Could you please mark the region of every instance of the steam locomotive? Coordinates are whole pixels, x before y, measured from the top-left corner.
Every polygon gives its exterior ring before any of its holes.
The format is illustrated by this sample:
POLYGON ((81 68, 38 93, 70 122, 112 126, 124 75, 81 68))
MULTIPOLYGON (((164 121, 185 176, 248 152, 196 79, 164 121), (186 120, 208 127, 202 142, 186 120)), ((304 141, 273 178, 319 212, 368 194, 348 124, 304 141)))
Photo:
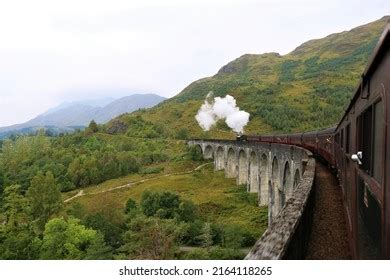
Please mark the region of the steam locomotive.
POLYGON ((348 234, 352 253, 355 258, 368 259, 390 259, 390 131, 389 127, 390 123, 390 73, 390 23, 383 33, 362 75, 360 82, 350 103, 344 115, 338 125, 324 130, 296 134, 274 135, 238 135, 236 141, 278 143, 301 146, 309 150, 316 156, 325 160, 337 174, 343 194, 343 202, 348 229, 348 234))

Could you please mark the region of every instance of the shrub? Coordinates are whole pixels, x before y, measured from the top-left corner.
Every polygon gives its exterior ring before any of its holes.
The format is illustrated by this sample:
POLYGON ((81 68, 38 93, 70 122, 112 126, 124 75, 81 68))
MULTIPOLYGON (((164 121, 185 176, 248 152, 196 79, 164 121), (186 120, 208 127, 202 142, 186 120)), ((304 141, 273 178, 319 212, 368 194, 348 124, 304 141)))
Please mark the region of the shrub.
POLYGON ((129 198, 126 203, 125 212, 127 214, 137 209, 137 205, 136 201, 131 198, 129 198))
POLYGON ((186 200, 180 203, 178 211, 178 216, 179 220, 186 222, 193 222, 196 217, 196 207, 193 202, 186 200))
POLYGON ((179 195, 169 192, 161 192, 163 193, 146 191, 142 195, 141 202, 141 206, 144 214, 149 217, 158 214, 158 217, 165 219, 170 219, 175 217, 178 211, 180 203, 179 195))
POLYGON ((188 129, 184 128, 180 129, 179 129, 176 134, 175 137, 177 139, 185 140, 189 138, 189 133, 188 129))
POLYGON ((255 245, 256 239, 252 234, 252 233, 247 230, 236 225, 232 226, 225 227, 224 233, 225 241, 225 247, 233 248, 237 248, 248 247, 255 245))

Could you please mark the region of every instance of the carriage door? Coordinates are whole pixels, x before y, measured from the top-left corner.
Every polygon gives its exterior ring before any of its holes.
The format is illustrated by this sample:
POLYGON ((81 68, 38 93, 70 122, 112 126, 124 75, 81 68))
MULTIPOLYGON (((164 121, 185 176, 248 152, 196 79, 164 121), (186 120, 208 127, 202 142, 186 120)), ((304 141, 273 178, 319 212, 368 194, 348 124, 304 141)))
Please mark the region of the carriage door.
POLYGON ((380 99, 365 110, 357 119, 357 151, 362 153, 359 157, 361 161, 356 171, 357 177, 356 195, 357 199, 356 209, 357 227, 357 243, 358 255, 360 259, 381 259, 382 237, 382 210, 381 205, 383 205, 382 186, 384 159, 384 126, 383 103, 380 99))

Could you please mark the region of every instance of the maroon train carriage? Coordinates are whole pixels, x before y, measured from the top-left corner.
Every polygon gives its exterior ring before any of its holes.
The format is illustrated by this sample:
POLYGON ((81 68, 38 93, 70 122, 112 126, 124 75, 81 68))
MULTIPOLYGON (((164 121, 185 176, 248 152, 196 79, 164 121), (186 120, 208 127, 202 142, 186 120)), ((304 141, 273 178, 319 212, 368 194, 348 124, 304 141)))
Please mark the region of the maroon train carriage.
POLYGON ((288 143, 288 135, 276 135, 278 136, 274 136, 274 142, 277 143, 288 143))
POLYGON ((337 164, 337 170, 343 191, 345 208, 349 226, 349 232, 354 255, 359 258, 370 259, 390 258, 390 169, 390 130, 388 129, 390 101, 390 31, 389 24, 381 37, 368 65, 362 75, 361 81, 350 104, 336 130, 335 139, 335 156, 337 164))
POLYGON ((261 138, 263 137, 259 136, 248 135, 247 137, 247 141, 257 142, 261 142, 262 141, 261 138))
POLYGON ((334 146, 334 134, 336 127, 331 127, 333 128, 326 129, 318 132, 317 135, 317 141, 318 143, 317 147, 317 151, 316 153, 328 163, 332 168, 335 167, 336 161, 335 163, 334 146))
POLYGON ((388 126, 390 122, 390 73, 390 25, 388 25, 383 33, 363 74, 354 96, 351 102, 338 126, 319 131, 288 135, 246 136, 247 141, 288 144, 302 146, 328 162, 330 166, 336 169, 342 190, 344 206, 348 228, 348 232, 351 249, 354 258, 367 259, 390 259, 390 130, 388 126))
POLYGON ((288 144, 300 146, 302 145, 302 133, 297 133, 299 134, 292 134, 288 135, 288 144))
POLYGON ((265 136, 261 136, 261 141, 264 142, 273 143, 274 141, 274 136, 266 135, 265 136))
POLYGON ((303 133, 302 136, 302 147, 303 147, 311 151, 315 154, 317 154, 318 146, 317 131, 313 131, 315 132, 311 132, 303 133))

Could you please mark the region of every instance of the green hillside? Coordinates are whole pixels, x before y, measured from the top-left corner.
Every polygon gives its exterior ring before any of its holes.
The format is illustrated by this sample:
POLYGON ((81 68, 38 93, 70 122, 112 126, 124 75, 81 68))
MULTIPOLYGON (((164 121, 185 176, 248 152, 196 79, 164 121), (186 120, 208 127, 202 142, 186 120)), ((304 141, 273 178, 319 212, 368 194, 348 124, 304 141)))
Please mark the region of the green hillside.
POLYGON ((287 55, 282 56, 276 53, 256 54, 246 54, 229 63, 221 68, 216 75, 198 80, 192 83, 176 96, 151 109, 120 117, 131 128, 134 122, 134 116, 139 116, 138 121, 149 121, 153 127, 161 128, 157 135, 161 135, 162 132, 168 136, 209 137, 233 137, 226 126, 221 123, 208 133, 203 133, 194 118, 197 111, 209 91, 213 91, 215 96, 223 96, 229 94, 235 97, 241 109, 248 111, 251 115, 250 122, 245 131, 251 133, 288 132, 304 131, 326 127, 337 123, 347 106, 371 53, 390 16, 386 16, 379 20, 344 32, 333 34, 321 39, 312 40, 303 44, 287 55))

